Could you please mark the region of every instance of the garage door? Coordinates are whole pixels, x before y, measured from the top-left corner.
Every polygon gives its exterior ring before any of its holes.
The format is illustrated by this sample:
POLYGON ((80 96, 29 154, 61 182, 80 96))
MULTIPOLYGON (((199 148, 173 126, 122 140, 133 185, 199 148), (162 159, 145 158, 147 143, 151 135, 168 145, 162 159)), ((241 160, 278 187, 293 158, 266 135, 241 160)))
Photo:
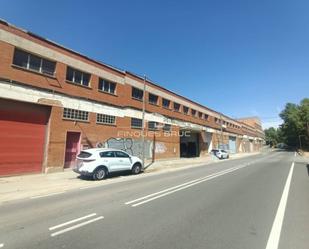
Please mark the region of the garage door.
POLYGON ((229 139, 229 149, 230 153, 236 153, 236 137, 234 137, 230 136, 229 139))
POLYGON ((45 138, 46 125, 48 121, 50 110, 48 107, 32 104, 14 101, 0 99, 0 175, 9 175, 25 173, 41 172, 42 168, 45 138))

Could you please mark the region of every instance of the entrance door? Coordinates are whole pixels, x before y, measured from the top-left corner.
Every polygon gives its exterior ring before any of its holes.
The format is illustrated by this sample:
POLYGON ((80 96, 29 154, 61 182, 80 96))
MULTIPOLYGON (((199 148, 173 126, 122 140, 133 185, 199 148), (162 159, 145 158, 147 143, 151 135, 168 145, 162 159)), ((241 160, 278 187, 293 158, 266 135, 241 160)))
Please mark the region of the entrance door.
POLYGON ((230 153, 236 153, 236 137, 234 137, 230 136, 229 139, 229 149, 230 153))
POLYGON ((80 137, 80 133, 78 132, 67 132, 66 142, 65 159, 65 168, 73 167, 76 159, 76 157, 79 152, 80 137))

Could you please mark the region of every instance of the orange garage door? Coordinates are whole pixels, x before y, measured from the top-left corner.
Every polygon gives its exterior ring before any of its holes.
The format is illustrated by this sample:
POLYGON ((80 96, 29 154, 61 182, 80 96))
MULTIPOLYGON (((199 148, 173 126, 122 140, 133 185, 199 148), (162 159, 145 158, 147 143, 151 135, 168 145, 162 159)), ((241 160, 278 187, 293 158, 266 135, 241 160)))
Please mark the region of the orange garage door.
POLYGON ((36 172, 41 172, 42 168, 44 148, 45 144, 46 127, 51 109, 48 107, 32 104, 8 100, 0 99, 0 175, 9 175, 36 172))

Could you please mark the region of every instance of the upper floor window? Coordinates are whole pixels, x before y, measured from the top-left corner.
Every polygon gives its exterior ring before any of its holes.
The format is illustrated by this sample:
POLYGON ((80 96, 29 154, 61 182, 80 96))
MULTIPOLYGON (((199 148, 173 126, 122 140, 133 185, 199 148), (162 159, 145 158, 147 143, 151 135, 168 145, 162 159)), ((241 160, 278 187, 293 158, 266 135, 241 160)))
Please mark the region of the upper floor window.
POLYGON ((158 130, 158 123, 154 121, 149 121, 148 124, 148 129, 151 130, 158 130))
POLYGON ((148 102, 151 104, 157 105, 158 101, 158 96, 153 94, 149 93, 148 102))
POLYGON ((13 62, 14 65, 30 70, 31 70, 44 74, 48 75, 53 76, 55 72, 56 62, 48 60, 21 50, 19 49, 15 49, 14 53, 13 62))
POLYGON ((208 114, 204 114, 204 119, 207 120, 208 120, 209 116, 208 114))
POLYGON ((66 80, 67 80, 74 83, 85 86, 89 86, 90 76, 90 74, 86 73, 70 67, 69 66, 67 67, 66 80))
POLYGON ((75 110, 77 109, 64 108, 63 114, 63 118, 66 119, 81 121, 88 121, 88 119, 89 113, 87 111, 75 110))
POLYGON ((143 100, 143 90, 133 87, 132 88, 132 98, 140 100, 143 100))
POLYGON ((171 130, 171 125, 169 124, 164 124, 163 129, 164 132, 170 132, 171 130))
POLYGON ((204 117, 203 116, 203 113, 202 112, 198 112, 199 119, 200 118, 204 117))
POLYGON ((170 100, 163 98, 162 101, 162 106, 165 108, 170 108, 170 100))
POLYGON ((103 79, 100 78, 99 81, 99 90, 112 94, 115 94, 116 87, 116 83, 108 81, 109 80, 103 79))
POLYGON ((175 102, 174 103, 174 111, 175 111, 179 112, 180 110, 180 104, 179 104, 175 102))
POLYGON ((131 118, 131 127, 134 128, 142 128, 143 123, 142 119, 135 118, 131 118))
POLYGON ((184 114, 188 114, 189 108, 185 106, 183 106, 183 110, 184 114))
POLYGON ((101 114, 97 113, 97 123, 102 124, 109 124, 114 125, 116 122, 116 117, 111 115, 101 114))
POLYGON ((191 112, 192 116, 196 116, 196 110, 192 109, 191 108, 191 112))

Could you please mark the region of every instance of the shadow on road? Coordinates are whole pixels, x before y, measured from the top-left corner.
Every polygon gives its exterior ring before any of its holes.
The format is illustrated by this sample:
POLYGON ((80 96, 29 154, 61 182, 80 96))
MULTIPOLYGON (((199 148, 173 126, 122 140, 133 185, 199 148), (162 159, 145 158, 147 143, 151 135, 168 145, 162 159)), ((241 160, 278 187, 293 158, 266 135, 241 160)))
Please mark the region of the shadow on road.
MULTIPOLYGON (((124 176, 132 175, 131 171, 123 171, 121 172, 109 173, 107 177, 107 179, 111 178, 115 178, 119 177, 124 176)), ((94 181, 92 180, 94 179, 90 176, 84 176, 80 175, 76 177, 82 180, 94 181)))
POLYGON ((307 169, 308 177, 309 175, 309 164, 306 165, 307 169))

